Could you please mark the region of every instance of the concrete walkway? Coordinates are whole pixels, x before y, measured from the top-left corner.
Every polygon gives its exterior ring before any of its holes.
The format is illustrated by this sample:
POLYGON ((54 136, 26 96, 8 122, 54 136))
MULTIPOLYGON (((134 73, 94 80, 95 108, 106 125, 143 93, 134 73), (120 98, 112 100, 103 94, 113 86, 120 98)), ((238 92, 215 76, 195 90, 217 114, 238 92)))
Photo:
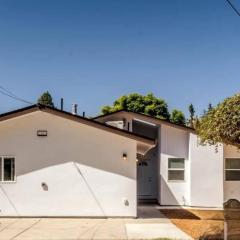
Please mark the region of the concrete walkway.
POLYGON ((125 219, 117 218, 97 219, 75 218, 0 218, 0 240, 12 240, 14 239, 20 240, 73 240, 82 239, 86 240, 94 239, 103 240, 114 239, 118 240, 141 239, 148 239, 165 238, 187 240, 192 238, 190 237, 179 229, 155 208, 146 206, 139 209, 139 213, 140 217, 137 219, 125 219))

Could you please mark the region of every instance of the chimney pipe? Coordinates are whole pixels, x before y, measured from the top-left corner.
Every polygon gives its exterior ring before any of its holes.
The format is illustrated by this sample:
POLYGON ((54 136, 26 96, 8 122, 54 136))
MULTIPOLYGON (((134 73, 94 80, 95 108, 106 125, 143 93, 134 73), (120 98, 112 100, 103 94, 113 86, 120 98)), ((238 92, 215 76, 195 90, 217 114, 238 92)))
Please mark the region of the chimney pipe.
POLYGON ((61 98, 61 111, 63 111, 63 106, 64 102, 63 98, 61 98))
POLYGON ((77 111, 78 105, 76 104, 72 104, 72 113, 73 115, 77 115, 77 111))

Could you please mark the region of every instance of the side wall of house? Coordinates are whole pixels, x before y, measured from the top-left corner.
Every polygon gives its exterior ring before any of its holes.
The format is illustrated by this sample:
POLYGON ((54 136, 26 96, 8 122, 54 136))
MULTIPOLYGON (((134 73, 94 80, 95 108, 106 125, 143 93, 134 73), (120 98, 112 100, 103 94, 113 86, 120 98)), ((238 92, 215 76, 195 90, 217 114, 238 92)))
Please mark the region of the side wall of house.
POLYGON ((200 144, 196 135, 197 134, 190 133, 190 145, 189 149, 190 165, 190 206, 211 207, 223 207, 223 148, 220 144, 216 149, 216 146, 210 146, 208 145, 204 146, 200 144))
POLYGON ((159 163, 160 171, 160 204, 165 205, 187 205, 189 202, 189 159, 188 155, 189 151, 188 149, 189 145, 189 132, 172 127, 164 125, 161 125, 161 127, 159 130, 161 138, 159 139, 160 143, 160 155, 159 153, 160 161, 160 165, 159 163), (185 158, 185 181, 168 181, 168 158, 185 158))
POLYGON ((160 143, 160 173, 159 177, 160 181, 160 204, 165 205, 185 205, 201 207, 217 207, 221 208, 223 205, 223 148, 220 144, 217 148, 214 146, 204 146, 200 145, 196 134, 190 132, 167 126, 162 125, 159 130, 161 138, 159 139, 160 143), (185 181, 168 181, 168 158, 185 158, 185 181))
POLYGON ((136 217, 136 141, 128 138, 69 120, 47 113, 38 111, 21 117, 16 118, 0 123, 0 156, 7 155, 15 156, 16 161, 16 182, 12 183, 0 183, 0 216, 129 216, 136 217), (48 130, 48 137, 37 137, 37 130, 48 130), (123 153, 127 153, 127 161, 122 158, 123 153), (45 184, 44 189, 41 184, 45 184))
MULTIPOLYGON (((240 201, 240 181, 224 181, 224 202, 230 199, 236 199, 240 201)), ((224 159, 229 158, 240 158, 240 152, 236 147, 228 146, 224 146, 224 159)))

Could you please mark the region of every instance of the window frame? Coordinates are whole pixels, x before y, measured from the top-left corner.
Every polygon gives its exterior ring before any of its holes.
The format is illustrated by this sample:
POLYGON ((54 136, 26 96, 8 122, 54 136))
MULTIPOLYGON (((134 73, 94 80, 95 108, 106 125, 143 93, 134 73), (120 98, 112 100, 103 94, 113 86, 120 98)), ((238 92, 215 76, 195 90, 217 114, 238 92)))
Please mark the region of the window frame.
POLYGON ((16 157, 12 155, 0 155, 0 164, 1 164, 0 168, 1 172, 0 177, 0 182, 1 184, 10 183, 16 183, 16 178, 17 180, 16 173, 16 157), (13 180, 9 181, 10 180, 4 180, 4 159, 10 159, 8 158, 14 159, 14 171, 13 180))
POLYGON ((167 176, 168 182, 184 182, 186 181, 185 172, 186 167, 185 164, 185 158, 170 157, 169 159, 168 157, 168 167, 167 172, 168 178, 167 176), (183 160, 184 166, 183 168, 170 168, 169 166, 170 160, 173 160, 171 159, 177 160, 175 159, 182 160, 183 160), (169 179, 169 172, 172 171, 183 171, 183 179, 179 180, 173 179, 169 179))
MULTIPOLYGON (((231 171, 229 172, 234 171, 239 171, 240 173, 240 168, 236 169, 230 168, 226 168, 227 163, 226 165, 227 160, 232 159, 239 159, 240 162, 240 157, 231 157, 229 158, 225 158, 224 163, 224 180, 227 182, 240 182, 240 178, 239 176, 239 180, 228 180, 226 179, 226 175, 227 171, 231 171)), ((240 174, 239 175, 240 177, 240 174)))

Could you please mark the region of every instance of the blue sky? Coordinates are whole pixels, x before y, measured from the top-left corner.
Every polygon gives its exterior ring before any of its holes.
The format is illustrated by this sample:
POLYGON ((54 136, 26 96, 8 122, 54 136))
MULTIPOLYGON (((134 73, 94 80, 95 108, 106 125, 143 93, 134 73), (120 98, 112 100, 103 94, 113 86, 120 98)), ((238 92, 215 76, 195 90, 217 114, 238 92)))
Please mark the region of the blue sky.
MULTIPOLYGON (((119 96, 133 92, 145 94, 151 92, 167 101, 170 109, 177 108, 187 113, 187 106, 192 102, 200 114, 209 102, 216 104, 224 98, 238 92, 240 88, 240 18, 230 7, 225 0, 145 0, 97 1, 47 0, 27 0, 16 1, 0 0, 0 84, 22 98, 35 102, 38 96, 45 90, 49 90, 53 96, 55 104, 59 106, 60 98, 64 97, 66 110, 70 110, 73 102, 79 103, 79 111, 86 111, 87 115, 94 115, 99 113, 101 106, 112 103, 119 96)), ((0 112, 12 110, 27 105, 0 94, 0 112)), ((231 1, 240 9, 240 0, 231 1)))

